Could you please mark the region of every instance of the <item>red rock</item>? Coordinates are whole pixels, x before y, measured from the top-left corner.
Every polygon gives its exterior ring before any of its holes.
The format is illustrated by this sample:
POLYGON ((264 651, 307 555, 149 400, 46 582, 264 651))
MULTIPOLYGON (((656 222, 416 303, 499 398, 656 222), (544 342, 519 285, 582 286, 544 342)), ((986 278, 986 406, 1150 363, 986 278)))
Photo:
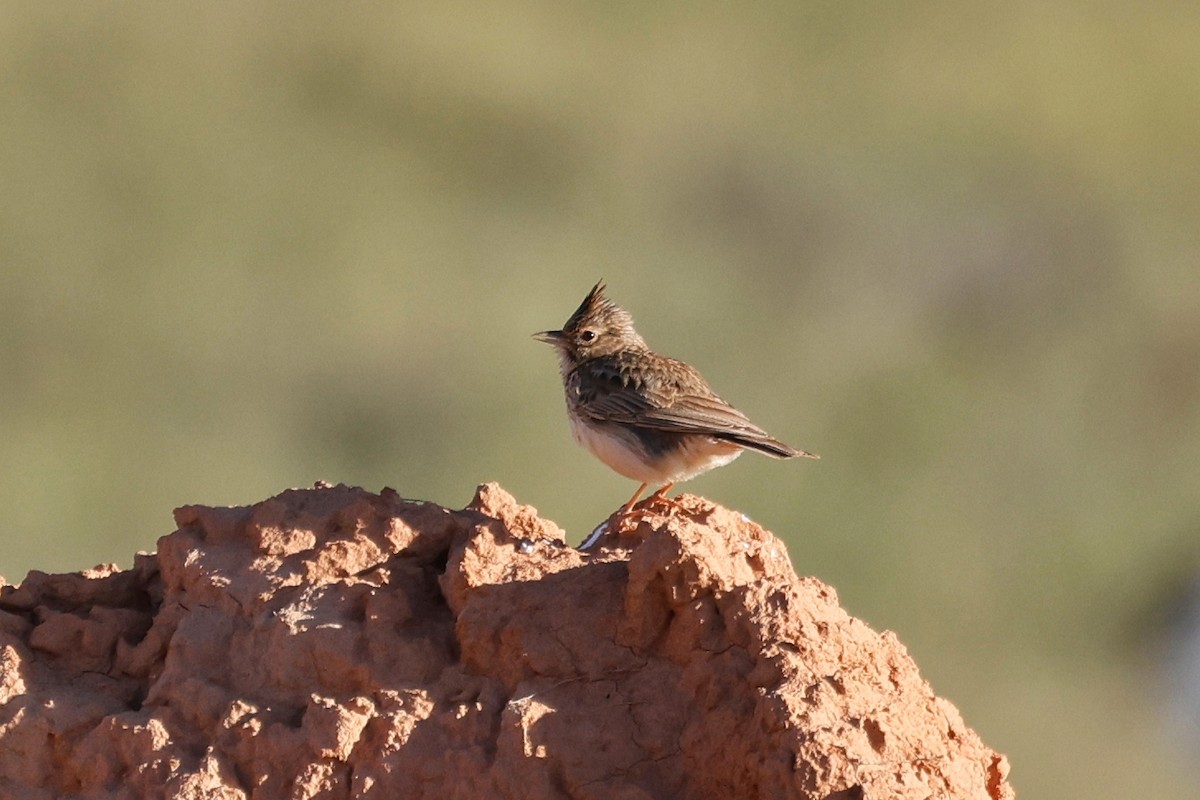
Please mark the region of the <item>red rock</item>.
POLYGON ((341 486, 289 491, 249 508, 184 507, 175 513, 179 528, 125 572, 111 566, 72 575, 31 574, 19 587, 0 584, 0 796, 27 798, 550 798, 1012 798, 1006 759, 985 746, 949 703, 935 696, 893 634, 876 632, 841 609, 831 587, 794 574, 782 542, 736 513, 685 494, 682 513, 646 517, 634 533, 586 555, 567 546, 559 529, 494 485, 485 485, 462 512, 341 486))

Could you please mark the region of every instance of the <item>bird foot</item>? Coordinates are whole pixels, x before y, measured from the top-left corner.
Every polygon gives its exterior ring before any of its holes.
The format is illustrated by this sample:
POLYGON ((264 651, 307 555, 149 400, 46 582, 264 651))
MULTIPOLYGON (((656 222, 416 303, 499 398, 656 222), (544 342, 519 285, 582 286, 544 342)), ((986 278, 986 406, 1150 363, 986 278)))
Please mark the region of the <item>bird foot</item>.
POLYGON ((655 493, 637 506, 631 513, 637 513, 648 514, 650 509, 658 507, 665 510, 668 515, 672 513, 686 513, 687 509, 675 498, 668 497, 663 493, 655 493))
POLYGON ((617 513, 613 529, 619 534, 632 533, 643 519, 658 515, 669 516, 676 513, 686 513, 687 509, 675 499, 657 493, 631 508, 625 509, 617 513))
POLYGON ((597 546, 600 541, 610 536, 620 537, 634 533, 641 519, 650 516, 651 512, 646 508, 620 509, 595 528, 577 548, 582 551, 587 551, 597 546))
POLYGON ((612 535, 621 536, 631 534, 635 531, 642 520, 657 514, 669 516, 675 513, 688 513, 687 509, 675 499, 666 496, 666 492, 671 488, 669 484, 636 505, 632 502, 623 507, 594 529, 579 547, 580 550, 588 550, 596 546, 605 536, 612 535))

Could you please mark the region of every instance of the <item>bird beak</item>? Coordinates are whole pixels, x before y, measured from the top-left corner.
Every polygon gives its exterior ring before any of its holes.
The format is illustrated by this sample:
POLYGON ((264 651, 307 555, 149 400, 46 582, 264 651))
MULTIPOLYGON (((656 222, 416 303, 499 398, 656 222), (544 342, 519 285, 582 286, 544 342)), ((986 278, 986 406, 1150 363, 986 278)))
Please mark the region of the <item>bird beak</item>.
POLYGON ((541 342, 557 346, 561 344, 565 338, 563 331, 559 330, 549 330, 533 334, 533 338, 541 342))

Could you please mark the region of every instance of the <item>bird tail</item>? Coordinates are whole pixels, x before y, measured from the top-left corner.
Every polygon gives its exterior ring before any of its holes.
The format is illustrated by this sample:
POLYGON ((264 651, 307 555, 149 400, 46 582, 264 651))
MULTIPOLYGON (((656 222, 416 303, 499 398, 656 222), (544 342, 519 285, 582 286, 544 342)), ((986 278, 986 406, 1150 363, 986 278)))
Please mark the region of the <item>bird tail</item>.
POLYGON ((820 459, 819 455, 805 451, 796 449, 786 444, 768 436, 729 435, 721 437, 733 443, 778 459, 786 459, 796 457, 804 457, 814 459, 820 459))

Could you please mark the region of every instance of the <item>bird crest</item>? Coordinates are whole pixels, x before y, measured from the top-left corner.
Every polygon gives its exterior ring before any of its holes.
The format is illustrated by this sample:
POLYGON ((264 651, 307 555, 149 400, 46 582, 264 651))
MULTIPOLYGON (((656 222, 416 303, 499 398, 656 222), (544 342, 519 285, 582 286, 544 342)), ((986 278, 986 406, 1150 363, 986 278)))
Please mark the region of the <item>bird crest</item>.
POLYGON ((605 285, 601 280, 591 290, 565 324, 563 330, 568 333, 575 333, 587 328, 592 328, 599 334, 621 338, 629 340, 631 344, 640 343, 640 339, 634 328, 634 321, 632 315, 605 296, 605 285))

